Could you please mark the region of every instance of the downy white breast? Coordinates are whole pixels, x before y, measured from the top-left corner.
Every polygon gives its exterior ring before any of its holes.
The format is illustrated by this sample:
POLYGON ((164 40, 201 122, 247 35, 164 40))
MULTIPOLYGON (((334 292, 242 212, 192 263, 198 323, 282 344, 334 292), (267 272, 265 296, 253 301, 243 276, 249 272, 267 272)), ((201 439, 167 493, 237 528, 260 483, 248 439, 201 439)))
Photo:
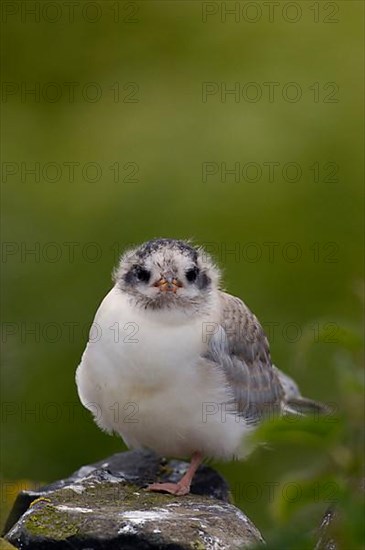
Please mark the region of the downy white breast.
POLYGON ((204 340, 205 322, 217 322, 217 314, 213 312, 203 317, 189 317, 177 311, 145 311, 132 306, 127 296, 114 286, 103 301, 96 315, 91 333, 93 337, 88 343, 77 371, 76 378, 80 398, 85 407, 93 412, 95 420, 102 429, 119 433, 130 447, 148 447, 160 454, 172 456, 187 456, 198 450, 209 456, 229 458, 237 453, 242 437, 248 430, 243 420, 226 414, 224 405, 230 398, 223 372, 203 358, 208 345, 204 340))

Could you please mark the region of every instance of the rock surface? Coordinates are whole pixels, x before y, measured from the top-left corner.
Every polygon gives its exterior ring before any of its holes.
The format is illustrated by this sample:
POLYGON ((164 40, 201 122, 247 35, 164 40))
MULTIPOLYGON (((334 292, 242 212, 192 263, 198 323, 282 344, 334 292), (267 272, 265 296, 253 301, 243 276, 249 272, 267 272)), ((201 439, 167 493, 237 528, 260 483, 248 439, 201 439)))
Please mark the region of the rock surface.
POLYGON ((147 484, 156 481, 177 481, 189 465, 179 461, 164 461, 149 451, 131 451, 124 453, 119 453, 103 461, 81 468, 67 479, 55 482, 36 492, 24 492, 19 494, 7 521, 5 539, 18 548, 24 549, 127 550, 133 549, 188 550, 236 550, 263 543, 261 534, 247 517, 230 503, 228 486, 221 476, 207 466, 200 467, 195 477, 191 495, 180 497, 158 493, 150 493, 143 490, 147 484))

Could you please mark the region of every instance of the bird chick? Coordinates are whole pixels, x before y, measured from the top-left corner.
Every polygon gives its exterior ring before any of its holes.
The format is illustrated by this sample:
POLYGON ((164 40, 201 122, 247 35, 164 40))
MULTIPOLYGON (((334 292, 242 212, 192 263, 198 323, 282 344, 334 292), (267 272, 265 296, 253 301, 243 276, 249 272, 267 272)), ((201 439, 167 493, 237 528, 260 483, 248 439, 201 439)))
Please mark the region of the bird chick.
MULTIPOLYGON (((253 449, 247 442, 247 436, 263 418, 270 414, 284 414, 287 410, 300 412, 301 398, 298 390, 291 405, 289 387, 296 387, 295 383, 271 363, 268 341, 258 320, 241 300, 220 290, 220 272, 206 252, 184 241, 171 239, 155 239, 125 253, 114 273, 114 286, 100 305, 94 320, 95 334, 88 342, 75 376, 81 403, 93 413, 96 422, 104 431, 118 433, 130 448, 147 447, 164 456, 191 457, 190 468, 178 483, 154 483, 147 489, 181 495, 189 493, 193 476, 205 456, 228 460, 235 457, 241 458, 253 449)), ((306 406, 316 406, 315 402, 305 400, 306 406)))

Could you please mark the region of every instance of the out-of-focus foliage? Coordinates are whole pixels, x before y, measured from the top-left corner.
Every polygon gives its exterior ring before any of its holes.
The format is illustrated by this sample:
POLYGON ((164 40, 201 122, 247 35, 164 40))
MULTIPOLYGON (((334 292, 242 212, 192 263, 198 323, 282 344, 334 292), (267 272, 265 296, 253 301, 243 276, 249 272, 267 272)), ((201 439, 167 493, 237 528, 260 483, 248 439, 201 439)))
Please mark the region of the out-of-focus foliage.
POLYGON ((335 499, 342 514, 333 536, 346 548, 360 548, 360 490, 363 413, 362 332, 362 128, 363 7, 361 2, 297 2, 302 16, 291 24, 282 15, 286 3, 281 1, 273 21, 269 20, 262 2, 263 15, 254 23, 228 16, 224 24, 219 12, 203 20, 204 3, 172 1, 110 2, 101 1, 102 17, 93 23, 81 16, 81 2, 72 23, 64 10, 59 21, 20 15, 24 2, 10 2, 20 11, 3 19, 3 47, 2 79, 8 87, 2 103, 3 167, 3 231, 2 339, 3 347, 2 394, 2 504, 10 502, 22 478, 44 483, 67 475, 80 466, 124 448, 120 440, 102 434, 77 399, 74 376, 96 308, 110 287, 110 272, 124 246, 159 236, 190 237, 207 246, 224 270, 225 288, 244 299, 262 322, 270 339, 273 361, 296 379, 305 395, 333 404, 333 422, 314 419, 291 424, 282 420, 261 427, 264 441, 247 461, 216 465, 230 482, 236 503, 248 513, 273 548, 312 548, 323 513, 335 499), (221 97, 222 86, 232 89, 237 82, 263 91, 258 101, 221 97), (282 91, 289 82, 303 90, 299 101, 288 101, 282 91), (303 172, 298 182, 282 175, 286 163, 295 163, 303 172), (222 182, 222 162, 230 169, 239 162, 239 182, 230 174, 222 182), (102 92, 98 101, 91 101, 93 87, 83 96, 86 84, 95 83, 102 92), (207 81, 219 90, 203 102, 202 88, 207 81), (61 89, 60 99, 46 100, 41 92, 61 89), (263 173, 255 180, 246 163, 256 163, 263 173), (269 100, 267 82, 276 82, 274 101, 269 100), (203 178, 204 165, 219 169, 217 173, 203 178), (24 90, 40 85, 39 100, 24 90), (274 178, 270 178, 268 163, 279 163, 274 178), (74 101, 69 98, 70 83, 76 83, 74 101), (28 167, 37 169, 41 177, 26 173, 28 167), (327 102, 328 94, 335 89, 335 102, 327 102), (119 23, 114 18, 116 4, 120 10, 119 23), (74 163, 74 178, 70 177, 70 163, 74 163), (130 92, 137 101, 125 102, 130 92), (86 163, 94 164, 85 175, 86 163))
MULTIPOLYGON (((332 374, 342 390, 338 400, 331 403, 332 409, 325 415, 313 414, 307 417, 289 416, 267 420, 254 435, 255 442, 265 442, 264 448, 256 450, 244 467, 237 465, 236 475, 239 480, 233 487, 233 498, 253 517, 260 518, 264 526, 269 548, 306 549, 314 548, 319 539, 333 539, 342 548, 359 549, 363 547, 364 535, 364 490, 362 478, 363 472, 363 434, 364 386, 362 373, 350 359, 345 360, 348 338, 343 339, 344 348, 334 360, 336 364, 332 374), (336 514, 328 530, 320 529, 321 520, 329 510, 336 514)), ((227 469, 227 475, 231 475, 228 466, 221 466, 227 469)))

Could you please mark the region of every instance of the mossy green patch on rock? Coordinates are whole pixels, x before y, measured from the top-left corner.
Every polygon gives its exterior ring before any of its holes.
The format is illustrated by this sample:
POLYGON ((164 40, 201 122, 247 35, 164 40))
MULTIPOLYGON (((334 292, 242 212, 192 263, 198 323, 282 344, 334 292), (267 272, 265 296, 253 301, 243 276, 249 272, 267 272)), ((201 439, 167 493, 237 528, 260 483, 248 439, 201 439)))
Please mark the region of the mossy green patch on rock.
POLYGON ((58 509, 54 505, 50 504, 43 505, 40 503, 39 505, 35 505, 31 513, 25 517, 24 526, 27 531, 33 535, 45 537, 56 540, 62 540, 77 533, 79 529, 78 522, 72 519, 69 514, 58 509))
POLYGON ((191 542, 191 548, 194 550, 206 550, 206 546, 201 541, 197 540, 198 541, 191 542))

